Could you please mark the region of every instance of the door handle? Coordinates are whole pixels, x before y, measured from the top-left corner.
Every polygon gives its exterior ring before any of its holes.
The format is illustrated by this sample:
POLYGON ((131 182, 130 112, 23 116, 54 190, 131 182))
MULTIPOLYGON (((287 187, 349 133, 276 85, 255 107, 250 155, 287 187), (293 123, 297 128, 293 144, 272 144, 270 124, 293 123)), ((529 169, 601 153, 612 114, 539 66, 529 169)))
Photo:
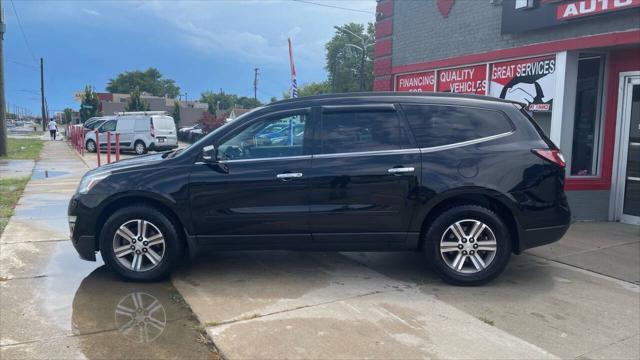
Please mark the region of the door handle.
POLYGON ((281 179, 285 180, 295 178, 299 178, 303 176, 303 174, 301 173, 282 173, 276 175, 277 179, 281 179))
POLYGON ((392 168, 388 169, 388 173, 395 174, 410 173, 415 171, 414 167, 395 167, 397 168, 392 168))

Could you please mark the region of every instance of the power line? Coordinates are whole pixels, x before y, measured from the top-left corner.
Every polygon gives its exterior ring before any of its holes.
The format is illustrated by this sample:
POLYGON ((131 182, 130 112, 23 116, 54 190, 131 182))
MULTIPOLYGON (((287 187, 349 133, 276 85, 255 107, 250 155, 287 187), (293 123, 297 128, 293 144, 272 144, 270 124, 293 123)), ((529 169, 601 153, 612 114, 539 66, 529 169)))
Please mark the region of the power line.
POLYGON ((14 60, 10 59, 5 59, 9 62, 26 67, 32 68, 35 69, 39 69, 38 66, 34 65, 35 64, 30 64, 14 60))
POLYGON ((37 61, 33 51, 29 43, 24 31, 18 14, 13 0, 10 0, 13 10, 23 38, 29 52, 31 56, 34 61, 37 61))
POLYGON ((318 3, 313 2, 304 0, 291 0, 296 2, 325 7, 343 10, 348 11, 357 12, 375 15, 375 12, 357 9, 349 8, 333 5, 318 3))

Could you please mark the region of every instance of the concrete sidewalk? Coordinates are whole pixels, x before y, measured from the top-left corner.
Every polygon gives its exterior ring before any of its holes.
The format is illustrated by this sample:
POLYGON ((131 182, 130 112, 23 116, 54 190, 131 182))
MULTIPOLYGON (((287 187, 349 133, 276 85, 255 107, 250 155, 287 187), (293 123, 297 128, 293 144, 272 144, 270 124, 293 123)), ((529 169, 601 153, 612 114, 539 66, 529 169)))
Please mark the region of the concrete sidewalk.
POLYGON ((538 358, 558 356, 564 358, 621 358, 636 359, 640 353, 640 288, 636 284, 640 270, 640 257, 634 255, 640 244, 639 227, 612 223, 575 223, 564 239, 552 248, 541 248, 524 255, 514 257, 503 275, 486 286, 469 288, 453 287, 443 283, 427 268, 422 253, 339 253, 241 252, 209 254, 175 275, 173 281, 206 328, 219 350, 227 358, 538 358))

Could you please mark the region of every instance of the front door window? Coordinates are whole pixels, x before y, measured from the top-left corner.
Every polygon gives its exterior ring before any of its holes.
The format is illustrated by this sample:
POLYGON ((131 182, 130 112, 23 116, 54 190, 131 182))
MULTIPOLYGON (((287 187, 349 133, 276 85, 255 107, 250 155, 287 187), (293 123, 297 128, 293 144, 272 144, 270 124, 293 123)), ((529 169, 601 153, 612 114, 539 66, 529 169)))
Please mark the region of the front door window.
POLYGON ((236 160, 255 159, 292 156, 298 156, 303 154, 304 136, 307 115, 301 114, 296 114, 279 117, 260 120, 253 123, 239 132, 227 139, 222 141, 218 147, 218 154, 219 160, 236 160))

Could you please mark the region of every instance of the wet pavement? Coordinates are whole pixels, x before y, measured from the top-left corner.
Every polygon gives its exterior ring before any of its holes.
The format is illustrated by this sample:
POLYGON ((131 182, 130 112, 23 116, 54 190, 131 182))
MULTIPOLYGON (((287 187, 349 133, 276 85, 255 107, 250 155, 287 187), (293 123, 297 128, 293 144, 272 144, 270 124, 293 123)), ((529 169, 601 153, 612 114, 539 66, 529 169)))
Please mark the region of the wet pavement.
POLYGON ((81 176, 88 169, 63 142, 47 142, 43 151, 47 156, 36 163, 32 179, 27 186, 15 212, 0 240, 0 357, 4 359, 21 358, 195 358, 208 359, 217 357, 189 307, 170 282, 147 284, 124 282, 109 272, 98 257, 98 262, 87 262, 79 259, 68 238, 66 211, 69 198, 73 193, 81 176))
POLYGON ((34 166, 36 161, 30 160, 10 160, 0 159, 0 174, 3 179, 12 178, 16 178, 27 177, 31 175, 34 166))

